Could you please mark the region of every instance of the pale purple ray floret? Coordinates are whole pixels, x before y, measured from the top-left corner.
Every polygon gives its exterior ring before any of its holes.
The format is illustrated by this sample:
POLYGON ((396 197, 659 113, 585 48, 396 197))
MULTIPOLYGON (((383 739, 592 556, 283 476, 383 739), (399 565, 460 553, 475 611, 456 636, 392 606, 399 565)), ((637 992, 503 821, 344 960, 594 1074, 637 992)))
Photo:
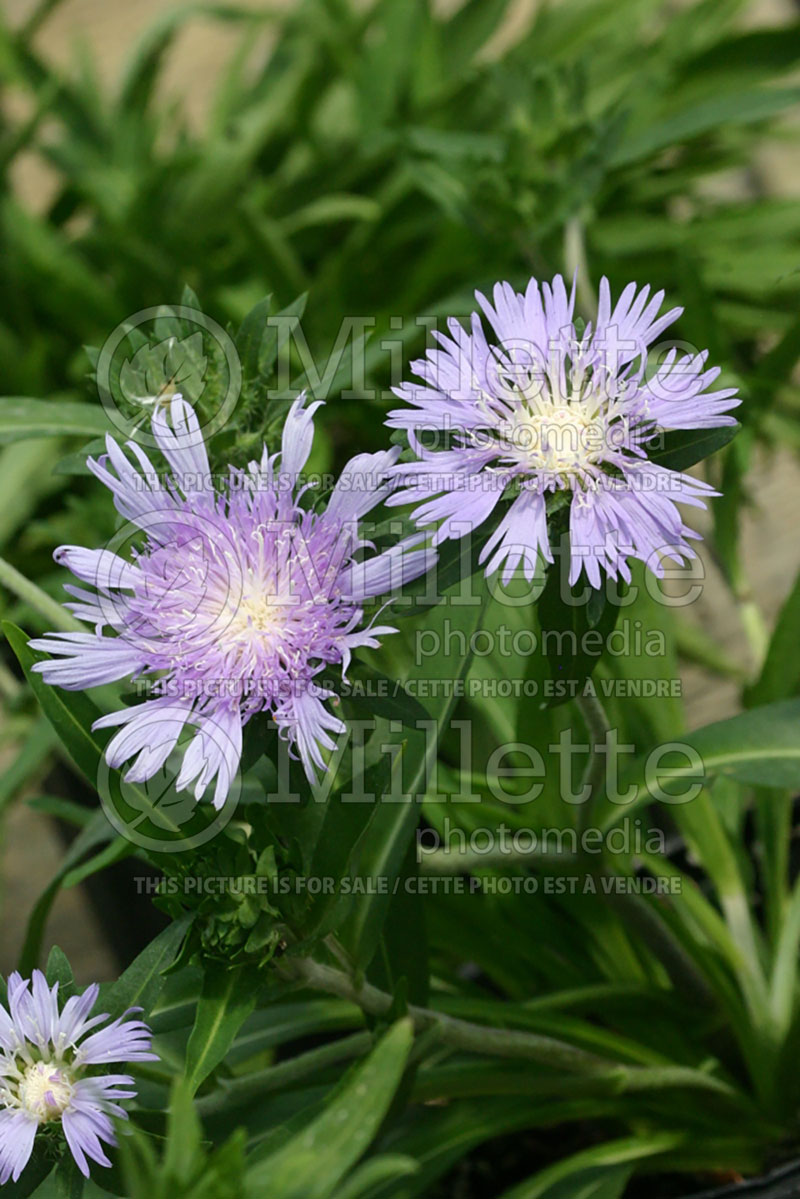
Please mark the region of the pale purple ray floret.
POLYGON ((584 568, 591 586, 600 588, 603 572, 630 581, 629 558, 639 558, 660 576, 664 561, 696 557, 687 540, 699 535, 684 524, 676 503, 705 507, 704 498, 717 494, 707 483, 649 460, 664 431, 736 425, 728 411, 739 403, 734 388, 711 389, 721 371, 707 366, 707 354, 666 349, 657 361, 649 361, 648 349, 683 311, 676 307, 660 315, 664 294, 629 284, 613 306, 608 281, 601 280, 597 320, 579 332, 574 315, 574 298, 559 275, 549 284, 531 279, 523 295, 504 282, 495 285, 492 305, 480 292, 475 295, 495 334, 490 341, 476 312, 466 330, 455 318, 448 322, 449 334, 434 333, 438 345, 411 366, 423 384, 404 383, 394 391, 409 406, 390 412, 387 423, 406 432, 417 461, 398 464, 393 473, 404 485, 386 501, 392 505, 418 503, 413 515, 419 527, 438 525, 433 542, 462 536, 490 518, 502 496, 516 495, 481 549, 487 575, 502 567, 506 583, 520 566, 530 580, 539 560, 554 561, 547 523, 547 495, 569 490, 570 582, 575 582, 584 568))
POLYGON ((379 637, 396 630, 364 621, 364 605, 428 570, 436 551, 420 547, 427 537, 418 534, 375 553, 360 521, 389 494, 387 475, 400 449, 356 455, 345 467, 322 510, 304 504, 302 473, 312 448, 315 403, 293 402, 283 430, 281 453, 264 453, 245 470, 230 468, 220 487, 213 486, 206 449, 193 408, 178 395, 153 415, 152 431, 172 474, 163 481, 139 445, 127 443, 128 455, 109 436, 106 455, 87 465, 112 491, 117 509, 139 537, 129 559, 109 549, 60 548, 54 557, 95 591, 70 586, 73 614, 95 626, 93 632, 55 633, 31 642, 32 647, 55 656, 34 666, 48 683, 79 690, 131 676, 153 677, 155 698, 96 720, 94 728, 120 726, 106 747, 106 759, 113 768, 135 757, 124 778, 139 783, 161 771, 185 729, 195 730, 184 750, 176 787, 200 798, 214 778, 213 805, 222 807, 240 763, 243 725, 257 712, 267 711, 313 781, 344 724, 326 705, 334 691, 314 679, 326 668, 340 667, 344 676, 354 649, 379 646, 379 637))
POLYGON ((151 1031, 142 1020, 127 1018, 142 1010, 134 1007, 103 1028, 96 1027, 109 1018, 106 1014, 90 1015, 100 991, 94 983, 80 995, 71 995, 60 1009, 57 983, 50 987, 41 971, 34 970, 32 979, 24 979, 16 972, 9 975, 7 1007, 0 1006, 0 1185, 17 1180, 29 1161, 37 1132, 43 1126, 59 1122, 71 1153, 83 1175, 89 1177, 88 1159, 106 1167, 111 1164, 102 1146, 117 1144, 111 1117, 128 1118, 119 1101, 135 1098, 134 1079, 126 1074, 101 1072, 116 1063, 158 1060, 151 1050, 151 1031))

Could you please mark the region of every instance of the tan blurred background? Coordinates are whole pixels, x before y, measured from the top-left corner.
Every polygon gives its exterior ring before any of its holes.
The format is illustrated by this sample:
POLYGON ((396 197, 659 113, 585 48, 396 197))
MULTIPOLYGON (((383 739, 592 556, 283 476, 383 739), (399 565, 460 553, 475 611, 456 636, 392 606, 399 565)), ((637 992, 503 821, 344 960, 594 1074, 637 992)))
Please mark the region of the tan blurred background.
MULTIPOLYGON (((753 585, 753 595, 770 625, 800 569, 800 466, 793 455, 783 450, 760 463, 752 480, 753 508, 745 515, 744 556, 753 585)), ((44 22, 38 36, 39 47, 48 58, 68 70, 81 43, 89 47, 105 84, 112 84, 143 31, 175 8, 192 7, 186 0, 167 5, 156 0, 66 0, 44 22)), ((0 973, 13 968, 31 907, 58 867, 62 848, 46 820, 18 802, 7 814, 0 832, 0 973)), ((179 98, 186 103, 192 121, 202 124, 214 82, 237 44, 237 32, 199 18, 183 27, 170 54, 162 86, 163 103, 179 98)), ((70 957, 79 981, 110 978, 116 973, 84 893, 77 889, 61 893, 46 931, 45 945, 59 944, 70 957)), ((692 606, 691 616, 739 660, 746 653, 740 611, 706 554, 706 584, 701 602, 692 606)), ((738 686, 689 666, 683 672, 683 691, 688 724, 690 728, 728 715, 736 711, 738 686)), ((800 155, 796 138, 791 155, 772 148, 763 152, 746 177, 725 180, 724 187, 800 197, 800 155)), ((13 185, 26 202, 38 207, 47 201, 48 178, 39 161, 22 161, 17 168, 13 185)), ((782 24, 796 14, 790 0, 754 0, 743 12, 746 25, 782 24)), ((513 38, 515 28, 535 6, 537 0, 518 0, 502 33, 502 41, 513 38)), ((13 26, 25 20, 35 6, 28 0, 6 0, 5 17, 13 26)), ((263 8, 261 0, 237 0, 237 7, 263 8)), ((295 0, 269 0, 269 9, 286 8, 295 0)))

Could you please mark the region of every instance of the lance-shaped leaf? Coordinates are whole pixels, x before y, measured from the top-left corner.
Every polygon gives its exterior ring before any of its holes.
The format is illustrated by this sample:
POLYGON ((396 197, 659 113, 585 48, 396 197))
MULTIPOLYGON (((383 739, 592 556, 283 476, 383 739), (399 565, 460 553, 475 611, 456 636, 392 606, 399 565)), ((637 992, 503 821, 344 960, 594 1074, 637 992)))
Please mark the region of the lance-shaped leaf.
POLYGON ((293 1137, 279 1150, 256 1164, 248 1173, 246 1196, 258 1199, 267 1194, 273 1199, 328 1199, 349 1169, 356 1164, 375 1136, 399 1086, 413 1038, 411 1021, 402 1019, 392 1027, 365 1061, 345 1081, 335 1094, 327 1109, 301 1132, 293 1137))
POLYGON ((221 963, 211 962, 206 967, 202 991, 192 1032, 188 1043, 185 1074, 189 1091, 193 1094, 204 1080, 223 1059, 245 1021, 254 1010, 259 984, 254 972, 243 967, 232 969, 221 963))

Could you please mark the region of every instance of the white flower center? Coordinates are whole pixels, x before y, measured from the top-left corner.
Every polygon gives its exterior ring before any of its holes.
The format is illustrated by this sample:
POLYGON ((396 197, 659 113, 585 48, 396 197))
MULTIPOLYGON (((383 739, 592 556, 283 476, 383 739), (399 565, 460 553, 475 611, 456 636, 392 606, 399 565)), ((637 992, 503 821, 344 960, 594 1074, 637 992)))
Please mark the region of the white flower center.
POLYGON ((18 1086, 18 1095, 21 1106, 43 1123, 60 1117, 71 1101, 73 1087, 68 1074, 64 1067, 51 1062, 41 1061, 27 1067, 18 1086))
POLYGON ((253 592, 239 597, 235 605, 229 606, 230 620, 223 634, 227 638, 238 638, 252 634, 265 634, 274 633, 283 622, 286 614, 286 606, 278 602, 272 597, 253 592))
POLYGON ((601 459, 604 446, 604 423, 594 408, 581 401, 556 404, 550 401, 521 404, 503 431, 503 436, 513 457, 523 465, 533 470, 561 475, 578 472, 601 459))

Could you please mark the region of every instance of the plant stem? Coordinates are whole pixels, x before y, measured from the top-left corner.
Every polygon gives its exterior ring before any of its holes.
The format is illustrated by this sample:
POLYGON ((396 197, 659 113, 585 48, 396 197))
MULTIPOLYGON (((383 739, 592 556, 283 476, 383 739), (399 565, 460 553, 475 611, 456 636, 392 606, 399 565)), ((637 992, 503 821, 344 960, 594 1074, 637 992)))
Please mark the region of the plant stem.
POLYGON ((590 824, 598 792, 605 782, 607 766, 606 754, 608 734, 611 730, 609 721, 603 705, 596 696, 579 693, 575 698, 587 727, 590 740, 590 756, 582 780, 582 790, 588 787, 589 793, 578 812, 579 829, 586 829, 590 824))
MULTIPOLYGON (((682 1067, 647 1067, 633 1066, 596 1055, 554 1038, 520 1030, 479 1025, 427 1008, 409 1005, 407 1011, 417 1031, 436 1030, 442 1042, 452 1048, 479 1054, 538 1062, 557 1069, 599 1077, 622 1090, 675 1085, 698 1087, 736 1098, 736 1092, 725 1082, 701 1071, 682 1067)), ((391 995, 366 982, 357 985, 343 972, 306 958, 284 958, 279 967, 284 976, 311 988, 329 993, 356 1004, 372 1015, 385 1015, 391 1011, 395 1000, 391 995)))
POLYGON ((201 1116, 206 1116, 294 1083, 327 1067, 366 1054, 373 1045, 373 1036, 368 1032, 364 1031, 332 1042, 270 1067, 223 1081, 220 1087, 208 1095, 195 1101, 195 1106, 201 1116))
POLYGON ((68 612, 64 607, 48 595, 5 560, 0 557, 0 582, 19 598, 37 611, 57 630, 70 632, 77 631, 86 631, 85 626, 68 612))
POLYGON ((566 222, 564 234, 564 255, 566 272, 570 279, 574 276, 576 280, 577 303, 580 314, 587 320, 595 320, 597 315, 595 292, 592 286, 586 251, 583 223, 579 216, 573 216, 566 222))
MULTIPOLYGON (((408 1014, 419 1032, 435 1026, 442 1040, 451 1047, 480 1053, 542 1062, 566 1070, 594 1073, 607 1071, 619 1064, 550 1037, 516 1030, 494 1028, 475 1024, 426 1008, 409 1005, 408 1014)), ((393 997, 365 981, 358 986, 343 972, 306 958, 282 959, 280 970, 303 984, 353 1002, 370 1014, 383 1015, 390 1011, 394 1002, 393 997)))

